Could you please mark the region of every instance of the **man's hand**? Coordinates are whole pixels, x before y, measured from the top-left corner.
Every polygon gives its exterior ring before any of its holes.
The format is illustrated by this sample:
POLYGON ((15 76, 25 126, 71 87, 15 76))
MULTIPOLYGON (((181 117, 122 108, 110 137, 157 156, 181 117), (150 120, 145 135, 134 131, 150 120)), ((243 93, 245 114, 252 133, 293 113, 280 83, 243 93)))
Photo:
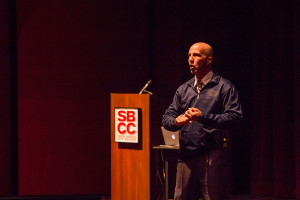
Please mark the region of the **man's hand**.
POLYGON ((178 116, 175 120, 176 127, 177 126, 181 126, 192 123, 192 122, 189 118, 184 115, 182 115, 178 116))
POLYGON ((184 116, 188 118, 189 120, 194 121, 198 121, 201 115, 201 111, 199 109, 195 108, 189 108, 186 112, 184 116))

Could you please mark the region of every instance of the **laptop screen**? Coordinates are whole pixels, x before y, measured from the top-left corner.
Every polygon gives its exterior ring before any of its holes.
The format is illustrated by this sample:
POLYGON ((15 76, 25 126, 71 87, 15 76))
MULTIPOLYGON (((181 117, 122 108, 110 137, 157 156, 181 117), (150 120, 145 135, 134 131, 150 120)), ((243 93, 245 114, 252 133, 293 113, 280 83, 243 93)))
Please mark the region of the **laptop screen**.
POLYGON ((174 132, 172 131, 167 130, 163 127, 161 127, 161 129, 163 136, 165 144, 165 145, 172 146, 179 146, 179 131, 174 132))

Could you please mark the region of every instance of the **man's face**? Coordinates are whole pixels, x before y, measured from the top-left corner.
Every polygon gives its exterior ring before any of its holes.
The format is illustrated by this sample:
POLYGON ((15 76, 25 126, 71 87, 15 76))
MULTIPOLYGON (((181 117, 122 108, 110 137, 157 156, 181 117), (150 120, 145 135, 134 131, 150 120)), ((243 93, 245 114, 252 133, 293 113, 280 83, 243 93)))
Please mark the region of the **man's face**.
POLYGON ((188 55, 188 61, 190 69, 190 72, 193 74, 202 73, 206 71, 211 66, 209 65, 211 62, 211 57, 207 56, 205 53, 203 45, 195 44, 191 46, 188 55))

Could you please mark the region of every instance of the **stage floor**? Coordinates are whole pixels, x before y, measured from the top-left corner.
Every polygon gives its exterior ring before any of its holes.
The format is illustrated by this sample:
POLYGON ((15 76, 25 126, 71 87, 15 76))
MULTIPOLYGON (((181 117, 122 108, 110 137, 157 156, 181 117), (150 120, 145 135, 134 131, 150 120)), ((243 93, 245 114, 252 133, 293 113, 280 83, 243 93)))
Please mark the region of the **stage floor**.
MULTIPOLYGON (((231 200, 280 200, 278 199, 273 197, 262 197, 250 195, 236 195, 232 196, 231 200)), ((294 199, 279 199, 281 200, 296 200, 294 199)))
MULTIPOLYGON (((231 200, 297 200, 295 199, 279 199, 271 197, 262 197, 251 195, 246 194, 244 195, 233 195, 231 198, 231 200)), ((108 197, 103 197, 103 200, 110 200, 110 197, 106 196, 108 197)), ((173 199, 168 199, 171 200, 173 199)))
MULTIPOLYGON (((0 197, 0 200, 44 200, 109 200, 111 199, 110 196, 92 195, 86 195, 81 196, 80 195, 76 196, 29 196, 9 197, 0 197)), ((245 194, 247 195, 233 195, 231 198, 231 200, 280 200, 276 198, 270 197, 262 197, 250 195, 245 194)), ((281 200, 296 200, 294 199, 279 199, 281 200)), ((171 200, 173 199, 168 199, 171 200)))

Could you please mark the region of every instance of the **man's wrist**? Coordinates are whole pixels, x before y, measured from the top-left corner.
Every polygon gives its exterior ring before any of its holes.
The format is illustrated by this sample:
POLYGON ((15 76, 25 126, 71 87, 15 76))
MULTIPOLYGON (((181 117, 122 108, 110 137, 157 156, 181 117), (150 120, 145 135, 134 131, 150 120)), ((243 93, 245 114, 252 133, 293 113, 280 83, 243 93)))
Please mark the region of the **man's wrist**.
POLYGON ((199 122, 203 122, 205 114, 202 112, 201 113, 197 121, 199 122))

